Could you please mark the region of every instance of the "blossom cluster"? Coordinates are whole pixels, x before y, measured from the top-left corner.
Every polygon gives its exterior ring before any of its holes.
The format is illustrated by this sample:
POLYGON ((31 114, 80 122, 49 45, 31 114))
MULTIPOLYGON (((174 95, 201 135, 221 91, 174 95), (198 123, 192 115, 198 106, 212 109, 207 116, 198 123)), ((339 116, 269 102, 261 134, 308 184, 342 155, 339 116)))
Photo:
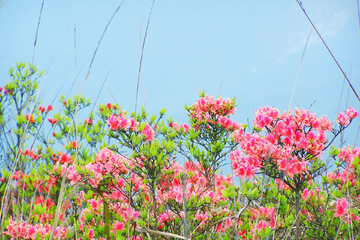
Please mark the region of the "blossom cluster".
MULTIPOLYGON (((215 100, 214 98, 207 95, 207 96, 203 98, 199 98, 197 102, 192 105, 190 109, 190 117, 196 119, 200 122, 204 121, 210 123, 214 124, 217 122, 213 119, 220 116, 223 117, 227 117, 231 114, 234 114, 235 110, 234 102, 229 99, 224 99, 221 97, 215 100)), ((220 122, 224 123, 224 120, 220 120, 220 122)))
MULTIPOLYGON (((41 238, 41 239, 45 239, 50 237, 53 227, 49 224, 48 223, 44 224, 40 223, 36 224, 31 224, 26 221, 21 221, 19 222, 10 218, 9 220, 9 224, 7 227, 7 231, 6 231, 1 234, 9 236, 13 239, 31 239, 33 240, 41 238)), ((65 239, 66 237, 67 229, 64 227, 59 226, 55 229, 54 234, 54 238, 57 239, 65 239)))
POLYGON ((307 159, 305 155, 295 155, 292 153, 302 151, 307 152, 313 156, 320 155, 325 147, 326 139, 326 131, 331 131, 332 129, 329 118, 324 117, 320 118, 311 113, 307 110, 300 109, 296 109, 294 115, 289 111, 280 115, 277 109, 270 107, 265 107, 256 112, 254 124, 256 129, 266 132, 264 137, 256 133, 242 135, 240 131, 235 131, 232 135, 235 141, 238 141, 240 150, 238 150, 231 155, 231 158, 236 176, 247 177, 253 177, 255 172, 268 160, 270 164, 276 164, 279 171, 283 171, 288 176, 292 178, 296 175, 306 173, 308 164, 313 159, 307 159), (242 153, 247 155, 240 157, 242 153))

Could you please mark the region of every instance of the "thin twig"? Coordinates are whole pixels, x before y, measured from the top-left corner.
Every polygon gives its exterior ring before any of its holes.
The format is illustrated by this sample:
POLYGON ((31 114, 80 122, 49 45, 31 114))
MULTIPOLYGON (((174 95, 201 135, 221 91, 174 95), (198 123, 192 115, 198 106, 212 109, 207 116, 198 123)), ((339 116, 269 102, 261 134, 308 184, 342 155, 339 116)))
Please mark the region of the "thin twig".
POLYGON ((142 232, 143 231, 148 232, 148 233, 162 236, 175 238, 179 239, 183 239, 185 240, 186 238, 180 235, 175 234, 171 233, 158 231, 149 229, 150 228, 143 228, 142 232))

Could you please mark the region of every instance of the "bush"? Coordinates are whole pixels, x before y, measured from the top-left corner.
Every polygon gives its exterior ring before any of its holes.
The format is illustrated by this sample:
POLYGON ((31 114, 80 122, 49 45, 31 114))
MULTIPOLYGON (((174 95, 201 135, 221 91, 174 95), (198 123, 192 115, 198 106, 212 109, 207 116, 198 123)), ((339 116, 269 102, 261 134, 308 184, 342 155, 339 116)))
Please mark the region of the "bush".
POLYGON ((3 168, 0 185, 2 237, 6 239, 153 239, 259 239, 266 238, 287 239, 294 235, 296 239, 353 238, 360 233, 360 225, 357 206, 360 198, 359 161, 360 149, 348 147, 337 149, 330 144, 359 115, 352 107, 340 114, 333 125, 326 116, 321 118, 303 109, 281 113, 272 107, 259 108, 256 112, 253 128, 233 121, 230 116, 235 113, 236 100, 210 97, 201 92, 199 100, 187 109, 190 123, 179 124, 171 119, 164 121, 165 109, 160 110, 159 115, 149 117, 144 109, 139 113, 125 111, 117 104, 100 104, 97 113, 90 111, 87 118, 79 123, 75 121, 79 111, 88 108, 90 100, 76 95, 72 99, 61 96, 59 100, 62 106, 59 112, 53 114, 52 104, 43 105, 36 100, 37 80, 41 75, 33 64, 17 63, 16 69, 10 69, 11 80, 0 91, 0 116, 2 143, 3 168), (337 168, 331 171, 321 157, 327 148, 337 168), (223 166, 229 156, 234 175, 224 176, 218 173, 223 166), (182 167, 177 161, 179 154, 187 159, 182 167), (239 178, 240 184, 234 184, 234 176, 239 178))

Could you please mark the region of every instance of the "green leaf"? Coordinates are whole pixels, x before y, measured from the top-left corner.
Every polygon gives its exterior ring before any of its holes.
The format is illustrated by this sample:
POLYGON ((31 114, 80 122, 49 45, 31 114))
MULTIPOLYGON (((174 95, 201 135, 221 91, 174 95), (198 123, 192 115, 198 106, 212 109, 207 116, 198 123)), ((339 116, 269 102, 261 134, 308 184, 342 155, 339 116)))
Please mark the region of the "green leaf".
POLYGON ((329 151, 328 151, 331 156, 333 157, 337 156, 340 152, 340 150, 333 146, 332 145, 329 151))
POLYGON ((354 167, 357 167, 359 164, 359 156, 355 156, 355 157, 352 163, 354 167))
POLYGON ((66 236, 69 240, 70 239, 74 236, 74 231, 70 230, 68 230, 66 234, 66 236))
POLYGON ((38 204, 37 203, 34 207, 34 209, 35 213, 40 214, 44 213, 46 210, 46 206, 42 206, 38 204))

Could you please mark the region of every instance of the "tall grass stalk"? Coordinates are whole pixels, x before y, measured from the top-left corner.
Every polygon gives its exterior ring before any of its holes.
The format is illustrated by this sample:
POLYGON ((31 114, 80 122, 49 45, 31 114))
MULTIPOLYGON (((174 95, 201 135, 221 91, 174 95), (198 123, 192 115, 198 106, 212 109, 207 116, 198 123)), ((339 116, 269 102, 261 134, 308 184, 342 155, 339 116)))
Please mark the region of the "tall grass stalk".
POLYGON ((297 0, 296 0, 298 4, 311 24, 314 29, 315 30, 319 37, 322 41, 330 54, 340 70, 344 76, 353 92, 360 103, 360 98, 357 93, 353 86, 352 85, 350 81, 343 70, 335 57, 329 48, 321 35, 318 31, 317 29, 306 12, 305 9, 302 4, 301 1, 297 0))

